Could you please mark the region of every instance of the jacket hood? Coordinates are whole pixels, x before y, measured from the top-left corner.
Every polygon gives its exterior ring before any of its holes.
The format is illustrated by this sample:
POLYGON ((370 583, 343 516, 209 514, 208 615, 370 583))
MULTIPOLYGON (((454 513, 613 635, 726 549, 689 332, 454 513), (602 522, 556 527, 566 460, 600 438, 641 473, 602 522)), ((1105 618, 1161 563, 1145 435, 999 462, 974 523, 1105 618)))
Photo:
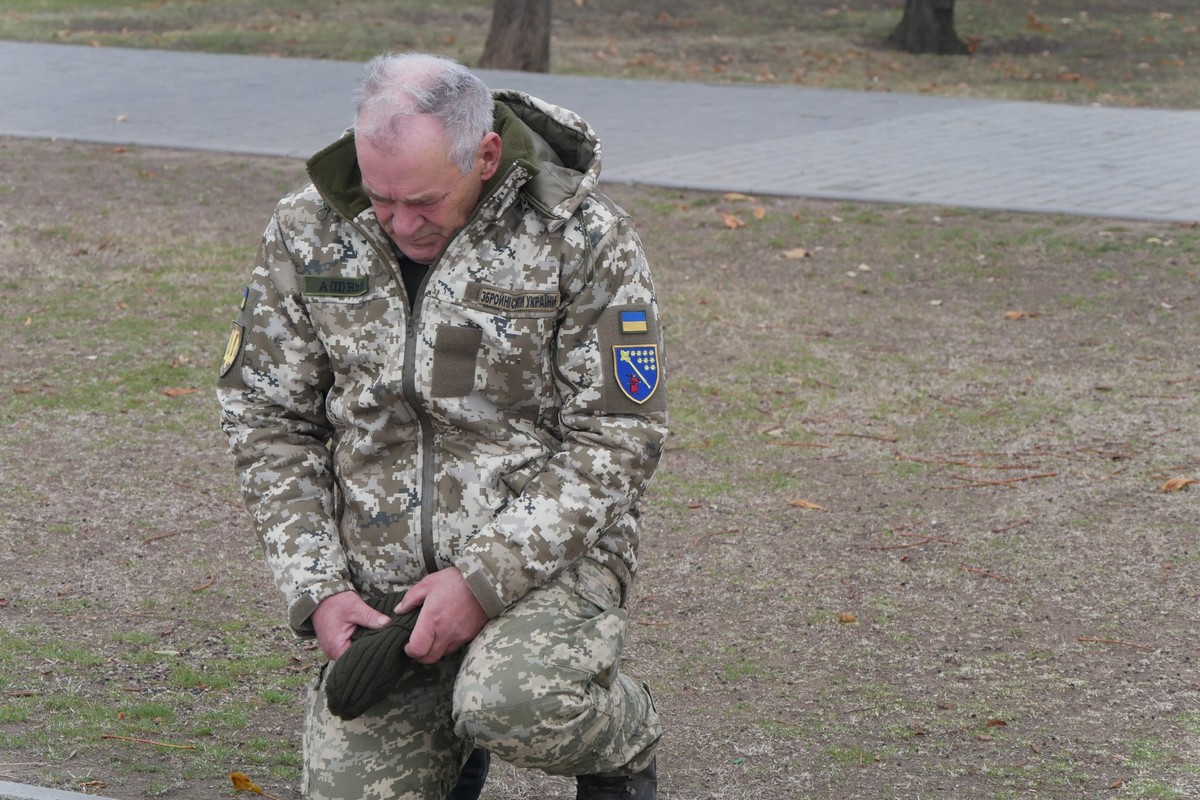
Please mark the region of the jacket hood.
MULTIPOLYGON (((515 199, 514 189, 549 222, 552 228, 564 224, 597 186, 600 172, 601 145, 592 127, 575 113, 516 90, 497 90, 492 93, 496 103, 494 129, 501 137, 503 144, 501 161, 495 175, 486 182, 480 200, 481 205, 495 200, 505 205, 515 199)), ((314 185, 332 208, 346 219, 354 219, 371 207, 362 186, 352 129, 348 129, 342 137, 310 158, 307 163, 308 173, 314 185)))

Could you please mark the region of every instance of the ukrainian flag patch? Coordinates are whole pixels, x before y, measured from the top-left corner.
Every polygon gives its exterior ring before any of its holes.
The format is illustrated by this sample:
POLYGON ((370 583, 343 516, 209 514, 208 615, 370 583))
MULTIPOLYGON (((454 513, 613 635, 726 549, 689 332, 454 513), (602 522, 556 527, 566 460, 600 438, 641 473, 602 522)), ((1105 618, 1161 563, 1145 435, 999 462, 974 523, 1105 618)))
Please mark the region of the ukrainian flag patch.
POLYGON ((648 331, 647 313, 643 310, 637 311, 620 311, 620 329, 622 334, 644 333, 648 331))

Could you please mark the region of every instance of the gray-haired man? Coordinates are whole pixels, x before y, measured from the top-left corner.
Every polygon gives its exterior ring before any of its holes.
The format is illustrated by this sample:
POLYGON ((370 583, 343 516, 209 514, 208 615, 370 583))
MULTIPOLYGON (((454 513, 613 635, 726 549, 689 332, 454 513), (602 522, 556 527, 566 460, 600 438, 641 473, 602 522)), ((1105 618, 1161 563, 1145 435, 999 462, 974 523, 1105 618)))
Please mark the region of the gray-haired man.
POLYGON ((281 201, 269 225, 222 364, 218 395, 241 486, 296 634, 316 637, 334 669, 370 658, 343 657, 369 632, 394 633, 393 615, 405 620, 402 657, 388 661, 382 697, 351 717, 330 693, 328 664, 308 694, 303 794, 309 799, 478 797, 490 752, 513 764, 576 777, 580 800, 656 796, 655 749, 662 730, 649 690, 618 669, 626 626, 625 599, 635 573, 640 527, 637 503, 660 458, 666 436, 666 390, 657 302, 644 253, 626 214, 596 189, 601 148, 590 126, 575 114, 515 91, 490 92, 474 75, 450 60, 416 54, 372 60, 356 98, 355 129, 308 161, 311 183, 281 201))

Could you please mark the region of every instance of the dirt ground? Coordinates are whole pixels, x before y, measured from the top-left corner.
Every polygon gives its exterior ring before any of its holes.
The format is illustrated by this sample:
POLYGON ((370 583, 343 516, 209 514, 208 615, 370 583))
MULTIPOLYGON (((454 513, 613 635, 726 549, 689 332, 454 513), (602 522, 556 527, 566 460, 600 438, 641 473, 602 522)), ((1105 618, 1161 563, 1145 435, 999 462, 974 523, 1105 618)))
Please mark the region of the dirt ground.
MULTIPOLYGON (((655 269, 666 324, 674 438, 644 507, 647 532, 627 668, 654 685, 668 731, 660 757, 660 798, 1184 798, 1200 796, 1200 628, 1196 526, 1197 307, 1200 234, 1189 226, 710 195, 614 185, 610 193, 633 213, 655 269)), ((297 163, 267 159, 0 140, 0 304, 5 344, 0 353, 7 421, 0 469, 0 777, 130 800, 155 797, 209 800, 234 796, 225 773, 243 770, 275 798, 297 797, 299 699, 316 654, 286 635, 280 606, 237 498, 209 387, 248 262, 274 200, 298 178, 297 163)), ((572 797, 570 784, 498 765, 485 798, 572 797)))

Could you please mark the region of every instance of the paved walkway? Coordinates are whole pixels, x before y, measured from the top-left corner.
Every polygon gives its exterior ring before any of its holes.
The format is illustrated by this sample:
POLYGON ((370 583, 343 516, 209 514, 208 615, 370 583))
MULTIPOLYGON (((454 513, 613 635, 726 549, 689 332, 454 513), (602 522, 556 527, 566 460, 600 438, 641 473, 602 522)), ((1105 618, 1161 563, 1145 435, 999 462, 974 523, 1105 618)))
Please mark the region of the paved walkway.
MULTIPOLYGON (((786 86, 686 84, 480 70, 479 74, 493 88, 517 88, 578 111, 598 129, 605 147, 603 179, 674 187, 820 198, 926 204, 1190 222, 1200 220, 1200 111, 1125 109, 953 99, 915 95, 820 90, 786 86)), ((349 97, 362 69, 359 63, 0 42, 0 135, 65 139, 303 157, 327 143, 351 121, 349 97)))

